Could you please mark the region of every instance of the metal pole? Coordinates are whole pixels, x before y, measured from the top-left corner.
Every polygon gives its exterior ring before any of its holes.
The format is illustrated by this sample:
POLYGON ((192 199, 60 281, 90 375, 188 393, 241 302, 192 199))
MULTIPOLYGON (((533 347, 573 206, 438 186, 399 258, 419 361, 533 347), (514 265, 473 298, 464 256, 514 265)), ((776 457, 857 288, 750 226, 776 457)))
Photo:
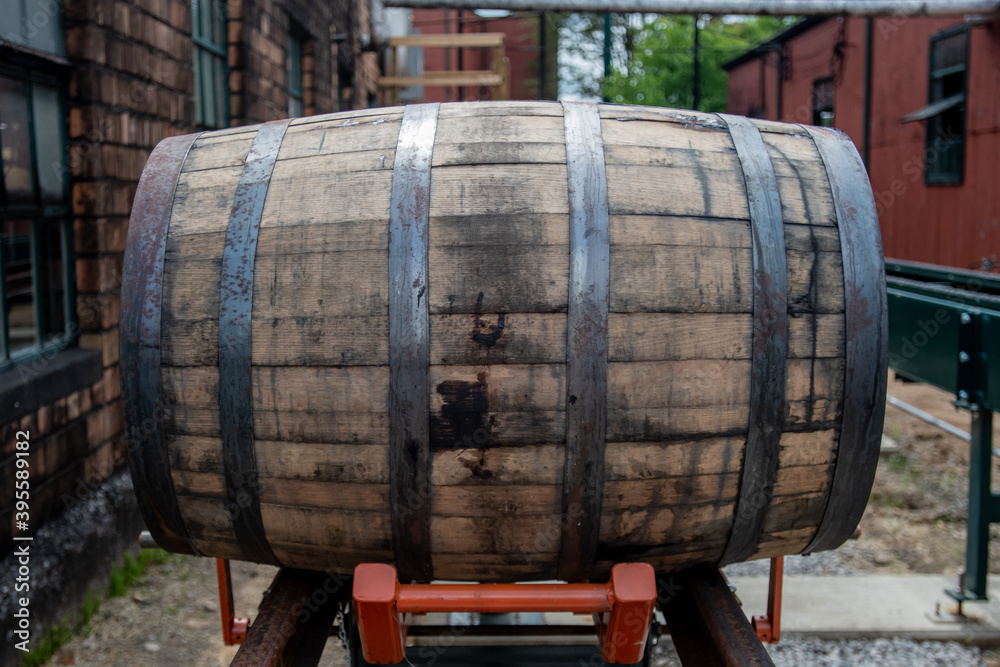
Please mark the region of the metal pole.
POLYGON ((865 24, 865 74, 863 108, 862 149, 863 160, 866 168, 870 170, 870 137, 871 115, 872 75, 872 62, 873 42, 872 38, 873 18, 867 17, 865 24))
POLYGON ((692 109, 697 110, 699 109, 701 97, 700 84, 700 40, 699 17, 696 13, 694 17, 693 69, 693 102, 692 109))
POLYGON ((547 16, 545 12, 540 12, 538 16, 539 26, 539 87, 538 98, 542 100, 549 99, 547 93, 547 37, 546 33, 547 21, 547 16))
POLYGON ((604 40, 603 45, 603 49, 604 79, 602 83, 602 97, 604 102, 611 102, 605 89, 607 79, 610 75, 611 65, 611 14, 605 13, 603 17, 604 40))
POLYGON ((924 16, 953 16, 967 14, 991 15, 1000 12, 1000 1, 995 0, 730 0, 385 0, 384 5, 418 8, 439 8, 498 9, 514 11, 621 13, 698 14, 754 14, 784 16, 826 15, 891 16, 902 18, 924 16))
POLYGON ((775 120, 781 122, 783 113, 783 99, 784 61, 784 44, 776 44, 776 71, 776 116, 775 120))
MULTIPOLYGON (((458 46, 457 65, 458 71, 464 71, 464 49, 458 46)), ((457 22, 457 33, 461 35, 464 31, 463 20, 463 10, 459 8, 457 22)), ((457 90, 457 101, 464 101, 465 88, 463 86, 459 86, 457 90)))
POLYGON ((970 443, 971 438, 970 434, 919 409, 890 395, 886 395, 886 400, 887 404, 894 406, 902 411, 937 427, 952 435, 965 441, 970 443))
POLYGON ((960 580, 960 589, 954 597, 960 600, 988 600, 987 581, 989 566, 989 530, 995 502, 991 487, 993 413, 981 408, 972 411, 972 430, 970 458, 969 499, 968 503, 966 564, 960 580))

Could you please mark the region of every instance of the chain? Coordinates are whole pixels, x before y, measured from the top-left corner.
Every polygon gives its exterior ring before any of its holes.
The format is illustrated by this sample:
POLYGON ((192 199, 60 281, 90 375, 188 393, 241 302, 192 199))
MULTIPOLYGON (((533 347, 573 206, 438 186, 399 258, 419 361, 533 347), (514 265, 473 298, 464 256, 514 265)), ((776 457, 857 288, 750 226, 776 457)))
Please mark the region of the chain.
POLYGON ((338 634, 341 641, 344 652, 346 665, 351 665, 350 646, 346 627, 347 617, 349 610, 349 603, 340 603, 337 615, 335 621, 338 626, 338 634))

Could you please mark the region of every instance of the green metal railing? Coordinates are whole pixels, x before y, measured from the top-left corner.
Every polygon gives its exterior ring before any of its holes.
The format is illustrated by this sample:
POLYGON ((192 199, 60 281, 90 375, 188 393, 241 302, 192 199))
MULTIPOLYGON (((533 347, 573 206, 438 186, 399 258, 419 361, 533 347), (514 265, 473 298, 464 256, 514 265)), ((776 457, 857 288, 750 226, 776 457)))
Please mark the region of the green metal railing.
POLYGON ((1000 495, 994 494, 991 487, 993 414, 1000 406, 1000 275, 887 259, 886 264, 889 312, 889 364, 899 376, 928 383, 955 394, 955 405, 970 412, 971 428, 966 563, 957 588, 947 593, 956 600, 986 600, 989 565, 989 525, 1000 521, 1000 495))

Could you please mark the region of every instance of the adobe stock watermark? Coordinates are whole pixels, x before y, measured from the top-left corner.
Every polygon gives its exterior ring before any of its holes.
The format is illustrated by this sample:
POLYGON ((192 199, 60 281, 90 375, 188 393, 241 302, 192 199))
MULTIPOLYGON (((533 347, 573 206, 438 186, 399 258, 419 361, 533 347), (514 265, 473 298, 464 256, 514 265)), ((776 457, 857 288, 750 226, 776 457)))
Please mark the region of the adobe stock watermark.
POLYGON ((880 217, 902 197, 907 193, 911 184, 917 182, 925 172, 928 166, 933 166, 952 145, 940 131, 932 143, 921 153, 915 154, 903 163, 901 169, 907 180, 900 178, 894 179, 887 189, 873 192, 876 203, 876 212, 880 217))
POLYGON ((939 308, 932 317, 924 320, 918 320, 917 329, 908 335, 899 336, 901 344, 899 354, 889 353, 889 365, 896 368, 901 364, 914 358, 935 337, 940 333, 942 326, 951 322, 952 316, 947 309, 939 308))
POLYGON ((16 559, 17 567, 14 578, 15 610, 13 615, 15 626, 13 630, 14 634, 19 641, 15 642, 15 648, 26 653, 30 650, 29 645, 31 634, 30 592, 31 588, 31 544, 34 537, 29 534, 30 526, 30 465, 29 458, 31 431, 23 430, 15 432, 15 465, 10 467, 15 478, 14 485, 15 490, 14 525, 16 533, 13 537, 15 544, 13 554, 16 559))

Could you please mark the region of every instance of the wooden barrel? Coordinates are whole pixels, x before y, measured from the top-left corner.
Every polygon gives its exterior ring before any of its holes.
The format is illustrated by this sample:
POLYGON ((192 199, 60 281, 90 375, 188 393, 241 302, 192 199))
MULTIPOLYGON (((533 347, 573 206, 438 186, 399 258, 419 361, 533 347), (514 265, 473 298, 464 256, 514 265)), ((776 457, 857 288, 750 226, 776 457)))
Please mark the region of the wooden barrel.
POLYGON ((145 520, 157 543, 173 551, 346 573, 365 561, 394 563, 404 579, 516 580, 601 577, 618 561, 646 561, 662 571, 837 547, 854 532, 868 498, 877 462, 886 387, 886 302, 881 247, 872 193, 861 160, 849 138, 835 130, 657 108, 530 102, 431 104, 326 115, 170 138, 154 149, 139 184, 128 233, 121 317, 121 360, 132 475, 145 520))

